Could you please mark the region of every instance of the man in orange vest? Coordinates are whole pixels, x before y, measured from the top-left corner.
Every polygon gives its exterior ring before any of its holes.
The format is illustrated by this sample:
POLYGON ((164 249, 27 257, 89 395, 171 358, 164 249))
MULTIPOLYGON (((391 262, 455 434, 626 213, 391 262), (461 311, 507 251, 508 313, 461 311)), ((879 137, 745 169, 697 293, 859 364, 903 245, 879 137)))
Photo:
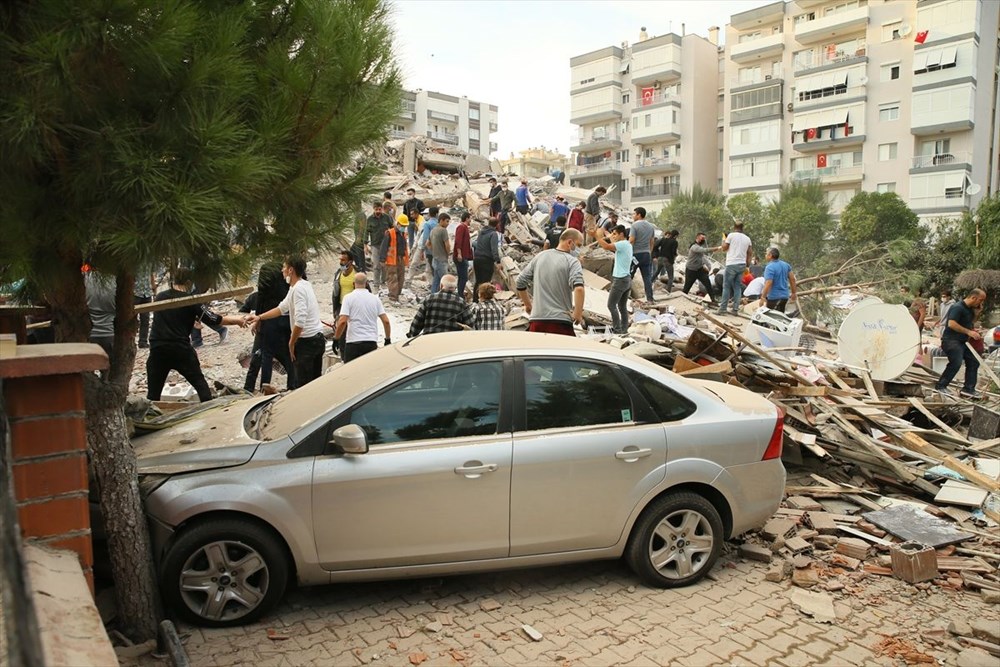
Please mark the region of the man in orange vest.
POLYGON ((387 281, 390 300, 398 301, 405 279, 406 269, 409 263, 409 249, 407 241, 406 229, 410 223, 407 214, 398 214, 396 221, 396 225, 386 231, 381 245, 380 258, 386 267, 387 281))

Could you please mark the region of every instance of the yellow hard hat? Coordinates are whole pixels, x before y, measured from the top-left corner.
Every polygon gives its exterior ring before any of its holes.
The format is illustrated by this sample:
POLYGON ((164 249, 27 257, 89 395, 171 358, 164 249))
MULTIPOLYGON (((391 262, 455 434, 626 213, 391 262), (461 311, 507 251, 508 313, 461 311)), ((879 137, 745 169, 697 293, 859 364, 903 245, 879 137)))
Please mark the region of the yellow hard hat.
POLYGON ((409 217, 405 214, 399 214, 397 217, 397 223, 403 226, 409 226, 409 217))

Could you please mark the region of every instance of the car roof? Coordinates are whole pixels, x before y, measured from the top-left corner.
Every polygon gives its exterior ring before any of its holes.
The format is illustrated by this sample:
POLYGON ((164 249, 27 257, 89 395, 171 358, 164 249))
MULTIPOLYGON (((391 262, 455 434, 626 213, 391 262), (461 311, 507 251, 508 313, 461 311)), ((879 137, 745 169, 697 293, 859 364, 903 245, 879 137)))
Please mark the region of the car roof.
POLYGON ((605 344, 581 337, 573 338, 564 335, 535 333, 523 331, 465 331, 424 335, 397 346, 401 353, 420 363, 436 359, 486 351, 501 353, 544 353, 556 351, 562 351, 578 354, 582 352, 589 352, 624 356, 622 352, 605 344))

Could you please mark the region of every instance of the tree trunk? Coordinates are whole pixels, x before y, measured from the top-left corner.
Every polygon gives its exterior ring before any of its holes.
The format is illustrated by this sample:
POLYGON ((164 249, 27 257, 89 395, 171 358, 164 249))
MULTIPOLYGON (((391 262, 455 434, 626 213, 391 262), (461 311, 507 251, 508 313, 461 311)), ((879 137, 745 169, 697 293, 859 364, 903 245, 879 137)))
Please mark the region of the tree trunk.
MULTIPOLYGON (((124 634, 137 643, 156 638, 160 610, 153 568, 153 561, 146 520, 139 491, 136 460, 128 435, 124 407, 135 358, 135 317, 133 299, 134 274, 120 271, 117 275, 115 337, 109 371, 100 375, 84 373, 84 392, 87 416, 87 433, 88 447, 98 487, 101 513, 105 525, 119 617, 124 634)), ((90 323, 81 276, 78 281, 65 281, 49 300, 53 307, 57 342, 86 342, 90 323)))

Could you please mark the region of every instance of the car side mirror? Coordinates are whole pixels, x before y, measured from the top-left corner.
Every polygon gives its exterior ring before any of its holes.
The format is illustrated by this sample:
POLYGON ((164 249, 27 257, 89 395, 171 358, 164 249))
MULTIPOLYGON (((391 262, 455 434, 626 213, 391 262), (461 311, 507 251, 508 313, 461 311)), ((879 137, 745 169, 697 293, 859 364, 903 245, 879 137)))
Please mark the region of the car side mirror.
POLYGON ((363 429, 359 426, 355 424, 349 424, 334 430, 332 443, 338 447, 346 454, 366 454, 369 450, 366 435, 363 429))

